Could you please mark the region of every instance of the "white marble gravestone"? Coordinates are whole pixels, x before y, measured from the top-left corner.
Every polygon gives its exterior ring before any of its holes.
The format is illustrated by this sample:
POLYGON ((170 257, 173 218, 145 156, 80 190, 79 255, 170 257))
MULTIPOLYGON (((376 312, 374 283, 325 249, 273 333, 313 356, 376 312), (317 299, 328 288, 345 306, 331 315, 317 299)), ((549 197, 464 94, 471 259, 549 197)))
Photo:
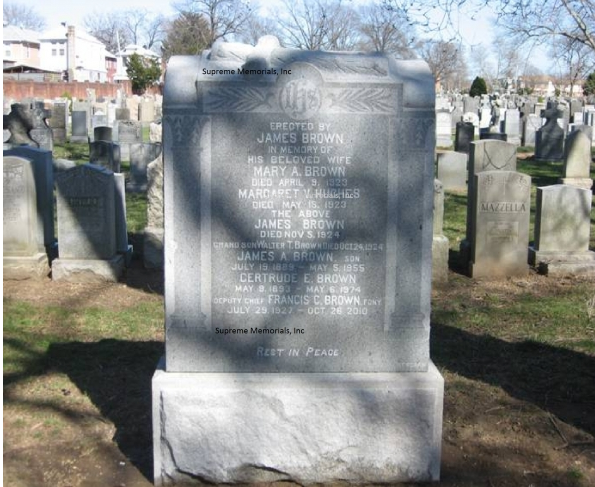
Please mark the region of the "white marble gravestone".
POLYGON ((284 49, 270 36, 254 47, 238 44, 217 44, 201 57, 175 57, 169 62, 164 95, 163 139, 164 143, 166 357, 153 379, 155 484, 194 479, 217 483, 284 480, 305 483, 345 480, 353 482, 431 481, 439 478, 443 380, 429 359, 433 181, 435 138, 434 82, 426 63, 378 56, 284 49))

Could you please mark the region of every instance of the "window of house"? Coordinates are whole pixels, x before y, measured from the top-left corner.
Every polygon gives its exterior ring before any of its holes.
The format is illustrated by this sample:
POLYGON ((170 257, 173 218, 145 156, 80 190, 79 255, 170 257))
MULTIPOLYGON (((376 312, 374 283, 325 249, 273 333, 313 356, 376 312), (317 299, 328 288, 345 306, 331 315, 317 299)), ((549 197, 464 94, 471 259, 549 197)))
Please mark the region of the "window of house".
POLYGON ((60 56, 64 56, 65 52, 65 51, 63 48, 59 50, 59 54, 60 56))
POLYGON ((52 49, 52 56, 56 56, 57 54, 57 49, 52 49))

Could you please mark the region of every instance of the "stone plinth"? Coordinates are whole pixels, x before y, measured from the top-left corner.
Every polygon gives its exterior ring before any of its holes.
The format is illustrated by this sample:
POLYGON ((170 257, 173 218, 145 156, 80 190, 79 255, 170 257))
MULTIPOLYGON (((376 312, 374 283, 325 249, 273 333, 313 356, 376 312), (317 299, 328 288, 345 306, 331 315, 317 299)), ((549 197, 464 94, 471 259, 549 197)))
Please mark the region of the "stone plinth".
MULTIPOLYGON (((153 378, 154 477, 156 486, 187 482, 197 479, 209 483, 242 483, 288 481, 303 485, 328 482, 381 483, 412 481, 435 481, 439 479, 441 450, 443 378, 431 362, 427 372, 367 374, 253 374, 167 373, 160 366, 153 378)), ((263 356, 260 360, 274 360, 263 356)))

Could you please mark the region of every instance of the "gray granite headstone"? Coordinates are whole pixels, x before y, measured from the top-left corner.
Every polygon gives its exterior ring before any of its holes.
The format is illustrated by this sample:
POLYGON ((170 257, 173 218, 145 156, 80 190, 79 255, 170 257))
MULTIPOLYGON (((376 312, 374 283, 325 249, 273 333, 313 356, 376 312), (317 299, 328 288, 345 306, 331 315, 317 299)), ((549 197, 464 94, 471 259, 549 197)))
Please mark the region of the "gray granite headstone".
POLYGON ((62 144, 66 142, 66 138, 68 114, 68 104, 65 102, 54 102, 51 111, 52 115, 48 122, 49 125, 52 131, 54 141, 62 144))
POLYGON ((437 176, 445 190, 463 191, 467 190, 467 178, 468 172, 467 168, 468 162, 468 155, 459 152, 448 151, 437 154, 437 176))
POLYGON ((88 131, 87 120, 88 112, 84 111, 72 111, 72 128, 70 142, 81 142, 88 143, 88 131))
POLYGON ((35 188, 37 203, 38 240, 41 246, 38 250, 47 252, 51 257, 54 253, 55 239, 54 214, 54 192, 53 190, 54 180, 52 152, 50 151, 29 146, 20 146, 4 151, 4 156, 14 156, 23 158, 31 161, 31 165, 35 182, 35 188))
POLYGON ((201 57, 173 57, 168 66, 163 102, 165 259, 166 360, 153 379, 155 481, 206 478, 213 482, 240 482, 246 465, 260 465, 251 471, 251 481, 283 479, 304 483, 362 480, 377 482, 438 479, 443 384, 429 358, 433 184, 436 121, 434 81, 425 62, 397 60, 386 56, 282 49, 275 38, 266 37, 256 47, 220 42, 201 57), (206 438, 220 438, 224 416, 226 432, 238 441, 207 444, 206 438), (258 410, 258 424, 239 416, 240 410, 258 410), (213 402, 213 421, 206 420, 204 404, 213 402))
POLYGON ((535 159, 539 161, 559 161, 563 160, 564 152, 564 131, 558 124, 557 119, 563 115, 562 111, 555 107, 553 107, 542 111, 541 118, 546 118, 546 122, 536 133, 535 159))
POLYGON ((155 160, 148 164, 147 175, 148 180, 147 201, 147 226, 145 229, 143 243, 143 260, 145 268, 163 268, 163 262, 164 224, 163 217, 163 159, 160 155, 155 160))
POLYGON ((586 131, 580 130, 575 130, 569 134, 566 138, 564 154, 564 176, 558 181, 564 184, 569 184, 587 189, 591 189, 593 182, 590 176, 590 170, 592 157, 591 152, 591 140, 586 131))
POLYGON ((14 279, 39 278, 45 276, 49 271, 49 266, 42 239, 40 237, 39 228, 42 224, 39 220, 37 208, 37 194, 32 161, 21 157, 4 155, 3 160, 3 271, 5 279, 14 279))
POLYGON ((443 233, 444 205, 444 187, 437 178, 434 183, 434 199, 433 222, 432 266, 432 283, 442 283, 448 281, 449 257, 449 243, 448 239, 443 233))
POLYGON ((475 174, 472 215, 473 225, 473 233, 471 237, 471 256, 469 271, 471 277, 501 277, 527 274, 528 268, 528 255, 531 177, 512 171, 486 171, 475 174))
POLYGON ((56 280, 79 281, 116 281, 123 270, 123 257, 117 254, 116 225, 116 200, 114 175, 111 171, 95 165, 81 165, 56 175, 58 230, 59 256, 52 264, 52 278, 56 280))
POLYGON ((569 185, 563 184, 537 188, 534 246, 530 248, 530 263, 543 273, 548 274, 595 275, 595 252, 589 250, 591 224, 592 194, 590 190, 569 185))
POLYGON ((114 143, 101 140, 89 143, 89 161, 93 164, 103 167, 113 172, 119 173, 121 169, 121 163, 120 146, 114 143))
POLYGON ((120 146, 122 160, 130 161, 130 144, 137 144, 142 142, 142 127, 140 122, 133 120, 122 120, 117 122, 117 126, 118 142, 120 146))
POLYGON ((115 119, 116 121, 125 120, 130 120, 130 110, 127 108, 116 108, 115 111, 115 119))
POLYGON ((105 141, 112 142, 112 128, 108 126, 98 126, 94 128, 94 141, 105 141))
POLYGON ((474 185, 475 175, 485 171, 516 171, 517 161, 516 146, 503 141, 495 140, 483 140, 470 143, 471 149, 469 155, 467 182, 468 188, 466 237, 461 243, 460 250, 460 256, 464 267, 468 266, 470 258, 471 244, 475 232, 473 216, 476 206, 474 185))
POLYGON ((456 126, 455 139, 455 151, 463 153, 468 154, 470 149, 470 143, 474 141, 475 129, 474 124, 470 122, 457 122, 456 126))
POLYGON ((147 170, 148 164, 156 159, 161 154, 162 150, 161 144, 151 143, 142 143, 138 144, 130 144, 130 180, 127 189, 132 192, 145 192, 147 189, 147 170))
POLYGON ((452 114, 447 110, 438 110, 436 113, 436 143, 437 147, 443 147, 448 148, 452 147, 452 114))
POLYGON ((516 146, 521 146, 520 112, 516 109, 507 109, 505 114, 504 123, 504 130, 507 136, 506 141, 515 145, 516 146))
POLYGON ((535 146, 535 139, 537 130, 541 128, 542 124, 542 120, 540 116, 530 113, 524 118, 523 123, 523 131, 522 146, 535 146))

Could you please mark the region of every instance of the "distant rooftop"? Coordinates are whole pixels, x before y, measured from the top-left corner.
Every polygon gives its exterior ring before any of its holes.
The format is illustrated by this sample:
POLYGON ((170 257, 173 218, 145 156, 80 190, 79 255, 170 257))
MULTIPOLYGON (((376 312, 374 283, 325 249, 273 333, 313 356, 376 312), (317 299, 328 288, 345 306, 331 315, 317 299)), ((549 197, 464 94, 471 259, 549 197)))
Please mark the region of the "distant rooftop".
POLYGON ((29 29, 26 29, 12 25, 5 25, 3 28, 3 41, 8 42, 26 42, 40 44, 40 35, 39 33, 29 29))

